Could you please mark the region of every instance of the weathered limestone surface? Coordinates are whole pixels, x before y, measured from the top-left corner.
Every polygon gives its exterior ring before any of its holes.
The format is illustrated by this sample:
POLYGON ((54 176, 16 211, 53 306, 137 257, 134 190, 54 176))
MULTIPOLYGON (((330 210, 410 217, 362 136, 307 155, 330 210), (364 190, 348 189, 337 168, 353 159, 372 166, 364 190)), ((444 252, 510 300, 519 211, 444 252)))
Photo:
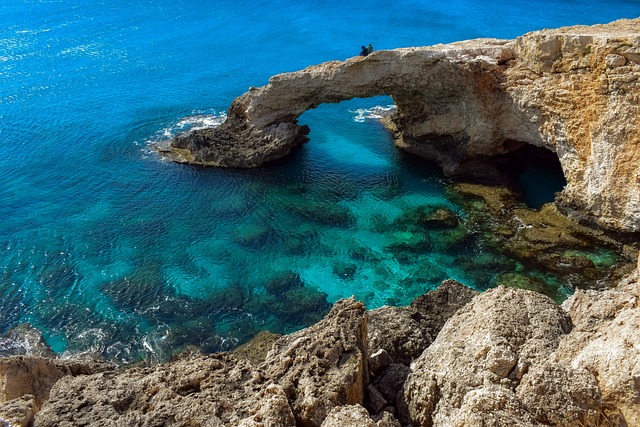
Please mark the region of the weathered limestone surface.
POLYGON ((65 377, 52 388, 51 397, 36 418, 36 426, 60 427, 82 425, 123 426, 162 425, 191 426, 223 426, 227 425, 284 427, 289 426, 321 426, 331 409, 338 406, 362 404, 368 377, 366 341, 367 331, 366 313, 363 305, 352 299, 338 301, 325 319, 307 329, 278 339, 262 364, 257 366, 228 354, 189 357, 169 364, 79 377, 65 377))
POLYGON ((398 111, 393 119, 396 129, 396 145, 408 151, 439 162, 446 173, 453 174, 477 168, 483 157, 506 153, 527 144, 545 147, 558 155, 568 183, 560 199, 566 211, 620 231, 640 232, 640 54, 640 18, 587 27, 581 26, 533 32, 512 40, 481 39, 436 46, 377 51, 368 56, 324 63, 300 71, 273 76, 266 86, 251 89, 233 101, 226 120, 220 127, 198 131, 177 137, 166 151, 174 160, 205 165, 240 167, 252 167, 285 155, 303 140, 308 129, 297 124, 297 116, 321 103, 331 103, 358 97, 391 95, 398 111))
MULTIPOLYGON (((640 420, 640 337, 640 277, 635 271, 614 288, 603 292, 579 291, 560 307, 545 296, 530 291, 501 287, 476 295, 454 282, 447 282, 441 290, 417 298, 412 305, 418 314, 428 306, 442 317, 414 325, 436 335, 420 355, 411 356, 410 367, 392 358, 383 347, 369 355, 370 340, 381 332, 368 333, 369 317, 362 304, 350 299, 337 302, 325 319, 309 328, 277 339, 263 362, 250 351, 237 353, 241 358, 225 353, 206 356, 192 355, 164 365, 107 371, 103 365, 20 356, 1 359, 0 424, 47 426, 244 426, 367 426, 386 427, 409 426, 495 426, 638 425, 640 420)), ((407 333, 404 329, 389 328, 389 335, 407 333)), ((396 336, 389 343, 400 343, 396 336)))
POLYGON ((368 341, 369 351, 372 356, 383 349, 390 357, 389 362, 400 363, 408 365, 422 353, 432 342, 438 334, 446 321, 460 308, 470 301, 478 293, 453 280, 446 280, 436 290, 418 297, 408 307, 396 307, 386 306, 369 312, 369 332, 368 341))
POLYGON ((628 425, 640 425, 640 282, 637 275, 625 278, 619 286, 603 294, 592 291, 579 291, 562 305, 571 317, 575 327, 571 334, 562 341, 555 355, 555 359, 560 363, 578 370, 585 370, 595 377, 602 396, 603 409, 608 413, 620 413, 628 425))
POLYGON ((513 407, 515 412, 509 415, 528 423, 531 416, 515 396, 515 389, 530 367, 542 363, 556 348, 562 336, 570 331, 570 320, 549 297, 529 291, 498 287, 478 296, 447 322, 434 342, 412 365, 412 371, 405 385, 405 397, 409 406, 410 417, 416 425, 448 426, 451 419, 460 418, 467 405, 477 406, 477 399, 505 401, 505 408, 513 407))

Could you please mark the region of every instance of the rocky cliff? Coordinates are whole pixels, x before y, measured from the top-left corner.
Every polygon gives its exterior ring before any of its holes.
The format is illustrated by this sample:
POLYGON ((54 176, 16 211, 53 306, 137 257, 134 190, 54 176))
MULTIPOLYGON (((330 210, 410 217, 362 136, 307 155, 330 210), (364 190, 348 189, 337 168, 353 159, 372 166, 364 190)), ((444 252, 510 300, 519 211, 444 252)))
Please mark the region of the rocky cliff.
POLYGON ((332 103, 357 97, 391 95, 398 111, 393 119, 396 130, 396 144, 405 150, 436 161, 451 175, 482 166, 482 159, 515 150, 525 144, 544 147, 557 154, 568 183, 560 198, 565 209, 610 228, 625 231, 640 231, 640 38, 640 18, 589 27, 581 26, 534 32, 512 40, 481 39, 437 46, 378 51, 368 56, 324 63, 295 72, 276 75, 263 87, 253 88, 233 101, 226 120, 221 126, 178 136, 164 152, 177 161, 213 166, 252 167, 285 155, 303 140, 308 129, 297 124, 297 116, 321 103, 332 103))
POLYGON ((454 281, 445 281, 440 288, 418 298, 408 307, 385 307, 367 312, 361 304, 351 299, 338 301, 324 320, 302 331, 275 339, 267 355, 261 350, 265 340, 259 340, 251 358, 251 342, 236 354, 193 355, 159 366, 122 369, 108 368, 103 365, 21 356, 0 359, 0 425, 34 426, 273 426, 371 427, 426 426, 640 426, 640 280, 637 271, 623 279, 618 287, 603 292, 579 291, 560 307, 547 297, 527 290, 499 287, 480 294, 454 281))

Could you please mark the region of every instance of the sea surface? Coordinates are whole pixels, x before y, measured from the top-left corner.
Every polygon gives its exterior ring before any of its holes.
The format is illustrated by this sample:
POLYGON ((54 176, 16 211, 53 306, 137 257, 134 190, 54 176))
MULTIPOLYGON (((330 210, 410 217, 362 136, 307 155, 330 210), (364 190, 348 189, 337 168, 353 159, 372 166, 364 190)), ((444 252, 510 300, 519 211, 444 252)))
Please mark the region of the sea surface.
MULTIPOLYGON (((0 0, 0 334, 26 321, 42 331, 49 346, 65 356, 90 351, 116 362, 165 360, 177 349, 194 345, 208 351, 229 350, 265 328, 280 333, 301 328, 321 318, 337 299, 354 295, 371 309, 386 304, 405 304, 450 277, 481 290, 495 285, 491 278, 507 269, 526 270, 510 261, 476 269, 467 261, 488 256, 481 240, 454 248, 436 243, 421 251, 411 244, 412 234, 398 226, 408 211, 431 206, 445 207, 462 218, 466 213, 442 192, 448 182, 436 167, 419 162, 396 150, 377 117, 394 106, 390 98, 359 99, 320 107, 304 114, 299 121, 311 127, 310 141, 288 159, 253 170, 205 169, 171 163, 158 157, 150 147, 179 132, 220 122, 231 100, 253 86, 265 85, 272 74, 302 69, 308 65, 358 55, 361 46, 370 43, 377 49, 437 44, 478 37, 512 38, 529 31, 568 25, 601 23, 640 16, 640 1, 500 0, 338 2, 334 1, 70 0, 0 0)), ((554 278, 559 293, 569 295, 575 286, 554 278)), ((552 182, 539 203, 550 200, 557 189, 552 182)), ((535 181, 545 172, 529 171, 535 181)))

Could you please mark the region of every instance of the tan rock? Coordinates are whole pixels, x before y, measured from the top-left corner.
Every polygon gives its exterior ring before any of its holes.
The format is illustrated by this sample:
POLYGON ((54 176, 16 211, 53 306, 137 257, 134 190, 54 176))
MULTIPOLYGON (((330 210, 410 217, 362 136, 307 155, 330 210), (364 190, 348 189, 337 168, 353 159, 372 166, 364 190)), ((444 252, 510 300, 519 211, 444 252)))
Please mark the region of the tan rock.
POLYGON ((369 328, 368 341, 369 351, 372 356, 382 350, 390 356, 393 362, 409 364, 423 352, 431 343, 445 323, 455 312, 471 300, 477 292, 453 280, 446 280, 436 289, 418 297, 407 307, 392 307, 386 306, 369 312, 369 328))
POLYGON ((325 319, 307 329, 282 337, 277 340, 263 365, 266 375, 285 390, 298 423, 305 426, 320 426, 329 411, 335 406, 359 404, 363 405, 365 390, 368 384, 367 317, 363 304, 351 298, 337 302, 325 319))
POLYGON ((400 423, 389 413, 384 413, 381 419, 376 422, 375 423, 366 410, 361 405, 351 405, 333 408, 321 426, 324 427, 400 427, 400 423))
POLYGON ((465 395, 460 408, 453 416, 443 424, 440 419, 436 425, 443 425, 449 427, 501 427, 505 426, 522 427, 535 427, 540 426, 519 400, 508 390, 502 387, 494 385, 489 385, 482 388, 472 390, 465 395))
POLYGON ((271 385, 266 388, 262 398, 258 403, 256 411, 251 417, 243 419, 238 426, 241 427, 296 427, 295 417, 289 404, 287 396, 284 392, 281 387, 275 385, 271 385))
MULTIPOLYGON (((364 403, 364 390, 368 384, 368 356, 366 346, 367 327, 365 307, 353 299, 338 301, 324 320, 304 330, 279 338, 260 366, 226 353, 207 356, 191 355, 164 365, 74 377, 66 376, 57 381, 51 390, 50 397, 36 417, 36 426, 113 425, 139 426, 148 425, 180 425, 216 427, 225 425, 258 426, 320 426, 332 407, 364 403)), ((23 389, 14 394, 24 393, 23 389)))
POLYGON ((524 376, 516 391, 516 396, 520 399, 524 406, 535 418, 539 423, 554 425, 597 425, 601 420, 602 404, 600 390, 595 377, 585 369, 576 369, 553 362, 547 362, 532 367, 528 373, 524 376))
POLYGON ((498 287, 476 297, 447 322, 434 342, 411 366, 411 372, 405 384, 405 395, 411 419, 415 425, 448 426, 450 418, 468 419, 464 413, 473 413, 480 403, 496 399, 501 402, 512 402, 506 408, 518 408, 516 412, 503 414, 527 425, 533 419, 513 392, 524 374, 534 365, 542 363, 556 348, 562 336, 570 331, 570 324, 565 314, 548 297, 528 291, 498 287))
POLYGON ((0 403, 0 425, 8 427, 27 427, 32 425, 36 410, 34 396, 30 395, 26 395, 4 402, 0 403))
POLYGON ((555 359, 559 362, 576 369, 583 369, 591 373, 596 379, 602 395, 602 402, 604 413, 614 420, 621 419, 628 425, 640 425, 640 330, 640 285, 637 272, 627 278, 616 288, 605 292, 579 291, 563 305, 568 311, 575 326, 571 334, 563 339, 555 355, 555 359))
POLYGON ((28 395, 34 400, 33 409, 37 412, 44 401, 48 400, 50 389, 61 377, 81 375, 112 369, 109 365, 96 362, 78 362, 70 360, 59 360, 41 357, 17 356, 0 358, 0 403, 5 402, 28 395))
POLYGON ((376 427, 376 423, 371 419, 366 409, 359 405, 354 405, 350 406, 344 406, 333 408, 322 424, 322 427, 376 427))

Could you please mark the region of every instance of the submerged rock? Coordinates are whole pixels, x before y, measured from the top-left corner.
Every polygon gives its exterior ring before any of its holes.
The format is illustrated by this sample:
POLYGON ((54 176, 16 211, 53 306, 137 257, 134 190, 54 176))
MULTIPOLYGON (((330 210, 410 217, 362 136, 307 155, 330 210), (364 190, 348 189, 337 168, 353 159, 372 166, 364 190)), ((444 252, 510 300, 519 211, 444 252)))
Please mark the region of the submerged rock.
MULTIPOLYGON (((519 262, 526 268, 538 269, 555 278, 559 282, 582 288, 599 288, 606 282, 617 281, 633 269, 630 260, 620 253, 624 243, 599 229, 586 226, 575 222, 559 211, 553 203, 545 204, 539 209, 528 209, 513 191, 507 188, 467 183, 459 183, 447 187, 447 194, 468 212, 464 225, 481 236, 481 241, 487 253, 493 253, 519 262), (603 258, 600 254, 606 252, 611 255, 603 258), (600 257, 604 261, 597 263, 593 260, 600 257)), ((521 277, 514 281, 514 268, 495 270, 491 274, 502 273, 495 283, 531 289, 521 277)), ((533 290, 542 291, 560 303, 564 296, 550 286, 537 286, 530 280, 528 285, 533 285, 533 290)), ((469 270, 476 265, 475 259, 467 260, 469 270)))

